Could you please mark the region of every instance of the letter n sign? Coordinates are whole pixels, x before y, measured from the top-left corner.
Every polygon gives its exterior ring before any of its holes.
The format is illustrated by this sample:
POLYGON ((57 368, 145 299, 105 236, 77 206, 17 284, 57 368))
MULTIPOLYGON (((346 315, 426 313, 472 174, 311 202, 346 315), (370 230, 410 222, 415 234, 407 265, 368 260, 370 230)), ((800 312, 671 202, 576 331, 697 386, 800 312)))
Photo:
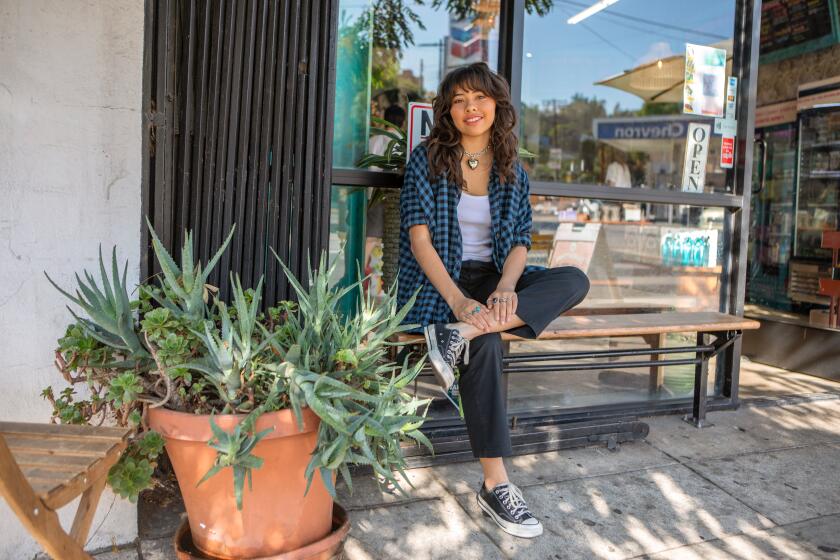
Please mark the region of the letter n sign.
POLYGON ((432 104, 411 102, 409 106, 408 135, 408 144, 407 149, 409 158, 413 149, 429 136, 433 125, 433 109, 432 104))
POLYGON ((686 192, 703 192, 707 162, 709 138, 711 134, 711 124, 690 123, 688 129, 682 180, 682 190, 686 192))

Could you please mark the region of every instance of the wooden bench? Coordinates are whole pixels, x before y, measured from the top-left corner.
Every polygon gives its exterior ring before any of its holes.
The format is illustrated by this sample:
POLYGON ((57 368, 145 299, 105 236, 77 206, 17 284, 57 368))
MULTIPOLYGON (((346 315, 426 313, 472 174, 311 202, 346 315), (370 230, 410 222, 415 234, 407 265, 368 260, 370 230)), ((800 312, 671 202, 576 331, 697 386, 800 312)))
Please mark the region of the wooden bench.
POLYGON ((91 559, 84 547, 98 503, 106 482, 109 469, 117 462, 126 445, 131 430, 123 428, 0 422, 0 493, 25 527, 51 557, 63 560, 91 559), (81 499, 69 534, 61 527, 56 511, 81 495, 81 499))
MULTIPOLYGON (((608 337, 642 337, 650 348, 572 351, 560 350, 536 353, 508 354, 503 358, 505 373, 532 372, 550 372, 584 370, 650 367, 649 391, 657 394, 663 385, 665 365, 695 365, 694 393, 691 414, 685 418, 698 428, 705 424, 708 361, 731 345, 744 330, 757 329, 761 325, 758 321, 716 312, 669 312, 656 313, 566 315, 557 318, 543 331, 537 340, 569 340, 608 337), (665 337, 668 333, 696 333, 696 346, 664 347, 665 337), (620 362, 612 361, 590 361, 594 359, 610 359, 649 355, 649 359, 620 362), (694 354, 693 358, 667 358, 667 354, 694 354), (572 361, 564 364, 533 364, 533 362, 572 361)), ((402 354, 410 350, 411 345, 425 343, 421 334, 400 333, 394 340, 407 345, 402 354)), ((502 341, 507 342, 527 340, 509 333, 502 333, 502 341)), ((507 386, 509 376, 505 376, 507 386)))

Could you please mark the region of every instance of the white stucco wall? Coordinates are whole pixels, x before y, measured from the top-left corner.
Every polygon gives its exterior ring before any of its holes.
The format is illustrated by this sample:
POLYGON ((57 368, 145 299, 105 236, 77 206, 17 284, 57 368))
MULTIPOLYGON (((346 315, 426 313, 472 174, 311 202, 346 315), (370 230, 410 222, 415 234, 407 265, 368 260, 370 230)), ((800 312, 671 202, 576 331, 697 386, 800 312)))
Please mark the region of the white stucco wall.
MULTIPOLYGON (((118 244, 120 257, 129 261, 129 283, 136 283, 139 271, 141 167, 141 98, 143 19, 143 0, 0 0, 0 419, 47 422, 51 407, 38 395, 44 386, 62 382, 52 365, 52 351, 69 318, 63 299, 44 279, 44 269, 63 286, 70 286, 73 271, 95 267, 99 242, 106 251, 118 244)), ((128 542, 136 538, 136 507, 105 491, 88 548, 128 542)), ((5 503, 0 498, 0 559, 31 558, 40 548, 21 527, 5 503)), ((70 519, 72 504, 63 510, 65 523, 70 519)))

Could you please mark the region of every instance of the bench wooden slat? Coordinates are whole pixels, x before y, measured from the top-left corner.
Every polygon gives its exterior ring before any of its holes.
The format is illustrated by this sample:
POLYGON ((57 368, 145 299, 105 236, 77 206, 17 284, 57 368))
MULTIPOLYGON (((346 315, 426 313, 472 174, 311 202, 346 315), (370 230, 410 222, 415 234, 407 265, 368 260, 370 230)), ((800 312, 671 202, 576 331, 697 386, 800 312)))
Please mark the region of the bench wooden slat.
POLYGON ((13 454, 21 452, 36 453, 61 456, 66 455, 90 457, 102 457, 112 448, 120 442, 111 440, 88 440, 75 437, 66 438, 59 436, 55 436, 47 438, 18 435, 4 435, 6 442, 13 454))
MULTIPOLYGON (((758 329, 761 325, 758 321, 716 312, 664 312, 660 313, 644 313, 617 315, 591 315, 563 316, 556 318, 541 334, 538 340, 551 340, 606 337, 613 336, 633 336, 685 332, 714 332, 758 329)), ((410 333, 400 333, 395 339, 400 342, 411 343, 423 342, 422 335, 410 333)), ((509 333, 502 333, 502 341, 529 340, 509 333)))
POLYGON ((74 471, 64 471, 40 468, 41 467, 21 467, 21 470, 26 478, 31 482, 36 481, 47 482, 53 484, 53 487, 68 483, 76 477, 84 473, 85 471, 76 470, 74 471))
POLYGON ((120 454, 125 447, 129 429, 118 429, 122 432, 123 438, 114 438, 112 429, 108 428, 99 437, 83 438, 76 432, 66 436, 55 432, 40 434, 35 429, 27 433, 2 434, 4 439, 25 477, 35 492, 50 509, 57 509, 65 505, 78 496, 95 481, 105 475, 113 462, 111 458, 120 454))
MULTIPOLYGON (((570 317, 560 317, 551 323, 539 337, 543 339, 585 338, 594 337, 645 335, 675 332, 708 332, 757 329, 761 324, 756 321, 716 312, 664 312, 620 315, 594 315, 570 317)), ((522 338, 510 335, 512 340, 522 338)))
POLYGON ((126 430, 122 428, 80 425, 48 424, 38 424, 0 421, 0 434, 7 435, 17 434, 24 435, 30 435, 59 436, 63 438, 77 437, 112 440, 122 440, 125 436, 126 430))
POLYGON ((28 467, 36 467, 64 471, 80 471, 90 467, 99 457, 67 455, 50 455, 41 453, 19 452, 14 452, 14 456, 18 464, 21 468, 28 467))
POLYGON ((122 439, 115 442, 108 440, 94 440, 89 442, 53 437, 49 438, 53 444, 58 442, 64 448, 53 454, 45 453, 41 446, 48 442, 43 439, 29 440, 29 444, 34 443, 40 447, 33 452, 32 447, 20 446, 19 436, 8 437, 4 436, 7 444, 27 481, 31 484, 35 492, 50 509, 58 509, 71 501, 98 479, 107 475, 107 471, 126 446, 126 441, 122 439), (44 461, 32 464, 35 457, 41 457, 44 461), (51 459, 55 464, 44 464, 51 459), (19 455, 23 460, 18 460, 19 455))
POLYGON ((1 422, 0 433, 25 477, 35 492, 50 509, 58 509, 78 496, 95 481, 105 475, 113 462, 111 458, 119 455, 125 447, 130 430, 123 428, 62 425, 44 425, 9 422, 1 422))

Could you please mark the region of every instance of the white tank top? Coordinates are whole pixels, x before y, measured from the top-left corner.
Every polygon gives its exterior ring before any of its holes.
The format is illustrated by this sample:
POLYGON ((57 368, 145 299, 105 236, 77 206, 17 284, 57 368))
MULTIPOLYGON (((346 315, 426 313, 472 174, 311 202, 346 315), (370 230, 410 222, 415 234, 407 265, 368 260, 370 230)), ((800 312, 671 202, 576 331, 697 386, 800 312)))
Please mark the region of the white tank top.
POLYGON ((458 206, 458 218, 462 235, 463 250, 462 255, 462 260, 469 260, 492 261, 492 245, 490 208, 488 195, 470 195, 462 192, 460 198, 458 206))

